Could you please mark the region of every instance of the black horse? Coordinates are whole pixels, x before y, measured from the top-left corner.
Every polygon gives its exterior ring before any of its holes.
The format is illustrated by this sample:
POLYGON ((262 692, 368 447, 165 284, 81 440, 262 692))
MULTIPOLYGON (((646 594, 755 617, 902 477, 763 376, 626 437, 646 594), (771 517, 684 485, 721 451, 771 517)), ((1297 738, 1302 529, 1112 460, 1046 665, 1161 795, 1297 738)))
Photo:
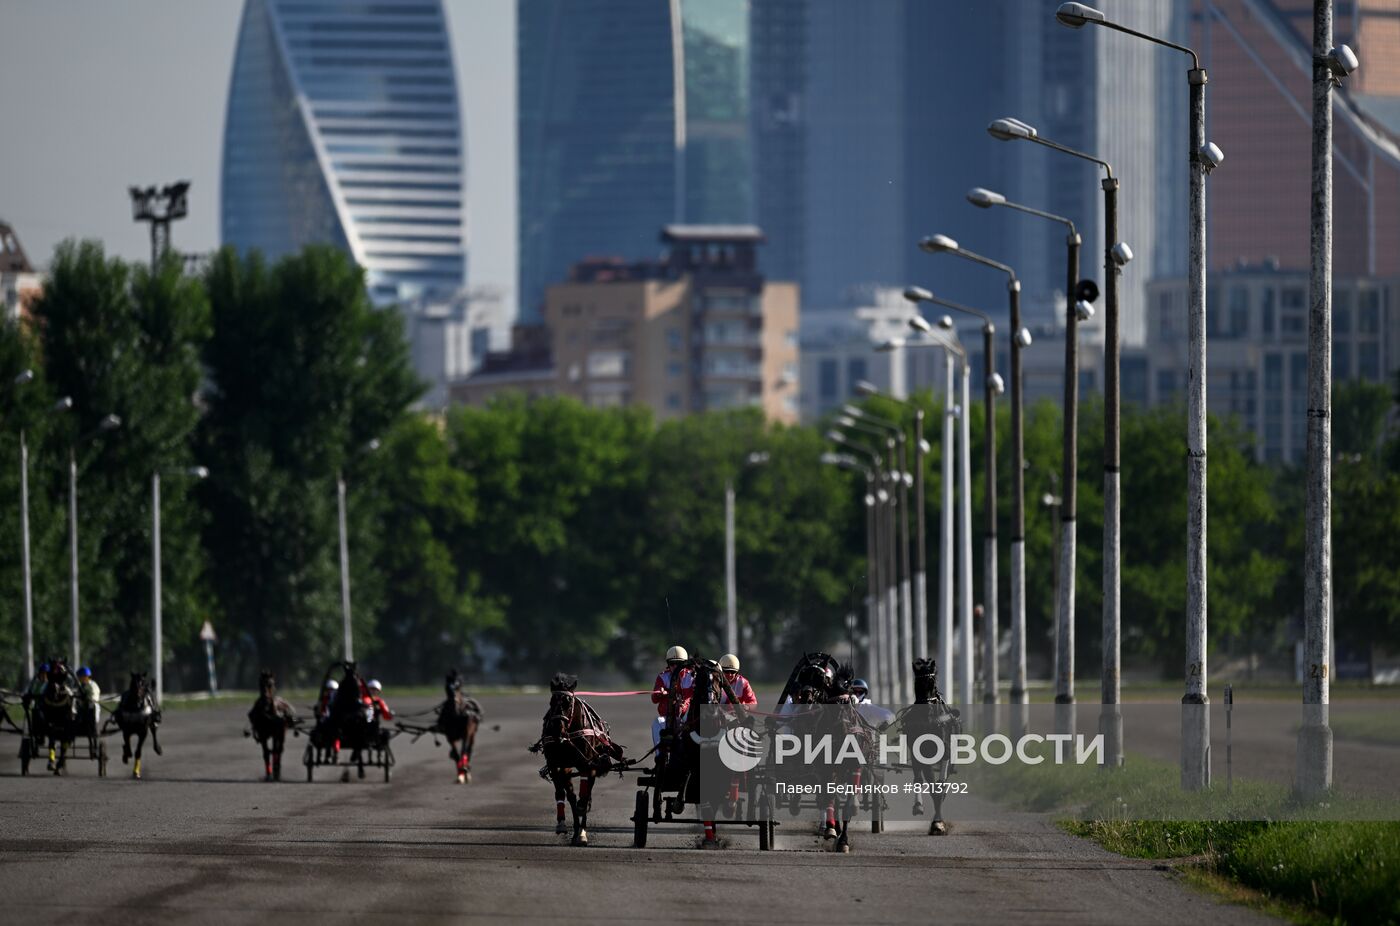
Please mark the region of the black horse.
POLYGON ((269 670, 263 670, 260 677, 260 695, 248 713, 251 735, 262 748, 266 781, 280 780, 282 755, 287 731, 296 727, 299 722, 291 705, 276 694, 275 675, 269 670))
POLYGON ((544 753, 546 765, 540 774, 554 783, 556 802, 556 834, 567 833, 564 815, 565 801, 573 811, 574 828, 571 845, 588 846, 587 819, 594 782, 599 774, 604 774, 624 762, 624 747, 612 740, 607 724, 587 702, 576 695, 577 677, 558 672, 550 679, 551 701, 543 720, 541 737, 529 750, 544 753), (572 781, 575 776, 580 779, 577 796, 572 781))
POLYGON ((434 727, 449 743, 450 757, 456 764, 456 779, 459 784, 471 782, 470 762, 476 734, 483 716, 479 703, 465 694, 462 689, 462 678, 455 669, 446 676, 444 687, 446 698, 437 709, 437 720, 434 727))
POLYGON ((946 704, 937 686, 937 667, 934 659, 926 658, 913 661, 915 703, 899 712, 896 721, 911 743, 923 736, 931 736, 941 740, 943 747, 941 760, 933 766, 915 761, 912 765, 916 794, 913 813, 920 816, 924 813, 923 791, 925 787, 932 793, 933 817, 928 831, 929 835, 945 835, 949 829, 940 812, 945 796, 943 789, 950 778, 952 767, 950 755, 951 737, 962 731, 959 712, 946 704))
POLYGON ((73 742, 80 731, 76 686, 66 672, 53 672, 40 697, 35 717, 40 721, 37 732, 47 741, 48 753, 48 768, 56 775, 62 774, 65 768, 68 746, 73 742))
MULTIPOLYGON (((851 688, 853 673, 828 654, 818 652, 804 654, 792 671, 778 702, 779 713, 789 713, 784 722, 793 732, 819 738, 829 736, 839 743, 850 737, 856 737, 861 755, 868 757, 874 752, 874 729, 857 711, 851 688)), ((866 768, 858 759, 848 758, 833 764, 821 781, 814 782, 830 795, 825 804, 821 835, 832 843, 833 852, 851 852, 849 825, 858 805, 854 794, 859 793, 866 768), (846 794, 845 800, 837 800, 840 793, 846 794), (824 786, 837 785, 834 791, 824 786)))
POLYGON ((161 717, 149 686, 146 674, 142 672, 132 672, 129 687, 123 694, 113 718, 122 733, 123 741, 123 764, 133 758, 131 739, 135 735, 138 741, 134 752, 133 778, 140 779, 143 747, 147 736, 151 738, 154 751, 158 755, 163 754, 156 733, 161 717))

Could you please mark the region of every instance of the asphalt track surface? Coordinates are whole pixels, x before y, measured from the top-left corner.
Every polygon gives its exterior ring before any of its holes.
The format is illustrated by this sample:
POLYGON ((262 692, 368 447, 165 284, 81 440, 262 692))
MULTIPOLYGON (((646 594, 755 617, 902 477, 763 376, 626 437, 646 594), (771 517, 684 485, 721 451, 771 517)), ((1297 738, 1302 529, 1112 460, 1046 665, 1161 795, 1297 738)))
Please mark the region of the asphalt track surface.
MULTIPOLYGON (((308 785, 300 758, 305 739, 289 738, 283 782, 262 784, 260 751, 243 734, 245 706, 167 712, 160 758, 147 751, 142 782, 131 780, 115 738, 109 779, 98 779, 94 762, 75 762, 61 779, 34 765, 28 778, 19 777, 18 737, 0 737, 0 921, 12 923, 372 923, 378 926, 444 922, 660 923, 706 921, 733 923, 969 923, 1238 924, 1274 922, 1247 909, 1218 903, 1180 882, 1166 866, 1115 856, 1032 815, 976 814, 978 822, 958 822, 960 797, 946 805, 953 831, 944 837, 924 836, 925 824, 891 822, 885 834, 871 835, 868 823, 852 823, 853 853, 826 852, 811 820, 781 817, 776 851, 759 853, 756 829, 729 827, 724 851, 699 851, 696 827, 653 826, 646 849, 632 849, 633 779, 600 781, 590 819, 591 847, 574 848, 554 832, 553 788, 538 776, 539 759, 525 749, 537 737, 547 695, 482 698, 487 715, 474 752, 472 784, 458 786, 445 748, 401 736, 393 742, 398 761, 390 784, 374 768, 345 782, 326 768, 308 785)), ((645 696, 594 701, 633 756, 645 751, 652 708, 645 696)), ((430 706, 417 701, 393 705, 402 713, 430 706)))

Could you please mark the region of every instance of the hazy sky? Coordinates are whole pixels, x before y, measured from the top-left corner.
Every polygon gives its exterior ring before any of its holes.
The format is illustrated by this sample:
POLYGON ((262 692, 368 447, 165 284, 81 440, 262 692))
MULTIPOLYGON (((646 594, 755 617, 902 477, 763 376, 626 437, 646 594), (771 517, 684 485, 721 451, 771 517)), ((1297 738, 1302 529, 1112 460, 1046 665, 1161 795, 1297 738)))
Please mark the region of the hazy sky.
MULTIPOLYGON (((139 260, 149 257, 148 225, 133 223, 127 186, 192 180, 189 217, 173 225, 176 246, 184 251, 209 251, 219 244, 219 185, 224 112, 243 0, 0 0, 0 215, 15 226, 32 261, 46 265, 56 243, 69 236, 101 238, 110 253, 139 260)), ((470 284, 496 284, 513 299, 516 279, 514 0, 443 0, 452 34, 466 136, 470 284)))

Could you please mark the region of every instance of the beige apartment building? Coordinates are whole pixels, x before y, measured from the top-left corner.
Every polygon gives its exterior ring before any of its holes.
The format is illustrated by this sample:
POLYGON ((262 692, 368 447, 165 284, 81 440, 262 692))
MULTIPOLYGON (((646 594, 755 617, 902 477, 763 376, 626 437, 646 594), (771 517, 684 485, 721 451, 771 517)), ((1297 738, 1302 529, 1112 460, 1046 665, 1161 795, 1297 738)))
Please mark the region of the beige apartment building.
POLYGON ((593 407, 646 405, 659 420, 707 410, 755 406, 770 420, 791 423, 798 419, 798 288, 795 283, 766 281, 756 267, 756 250, 764 236, 753 226, 670 226, 665 227, 661 237, 668 250, 660 260, 630 263, 615 259, 584 260, 573 267, 570 280, 547 288, 541 329, 518 328, 510 354, 489 356, 477 374, 452 388, 453 400, 477 405, 504 391, 572 396, 593 407))

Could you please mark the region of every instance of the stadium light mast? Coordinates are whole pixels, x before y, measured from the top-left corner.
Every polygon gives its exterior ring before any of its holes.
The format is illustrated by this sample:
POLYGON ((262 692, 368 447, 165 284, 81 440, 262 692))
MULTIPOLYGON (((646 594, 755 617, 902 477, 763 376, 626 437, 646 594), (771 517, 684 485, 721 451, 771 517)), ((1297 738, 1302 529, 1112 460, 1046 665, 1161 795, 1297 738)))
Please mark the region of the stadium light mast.
POLYGON ((133 221, 150 223, 151 247, 151 264, 153 271, 161 256, 170 249, 171 239, 170 228, 171 222, 188 216, 187 197, 190 181, 181 181, 158 189, 154 186, 143 188, 133 186, 129 188, 133 211, 133 221))

